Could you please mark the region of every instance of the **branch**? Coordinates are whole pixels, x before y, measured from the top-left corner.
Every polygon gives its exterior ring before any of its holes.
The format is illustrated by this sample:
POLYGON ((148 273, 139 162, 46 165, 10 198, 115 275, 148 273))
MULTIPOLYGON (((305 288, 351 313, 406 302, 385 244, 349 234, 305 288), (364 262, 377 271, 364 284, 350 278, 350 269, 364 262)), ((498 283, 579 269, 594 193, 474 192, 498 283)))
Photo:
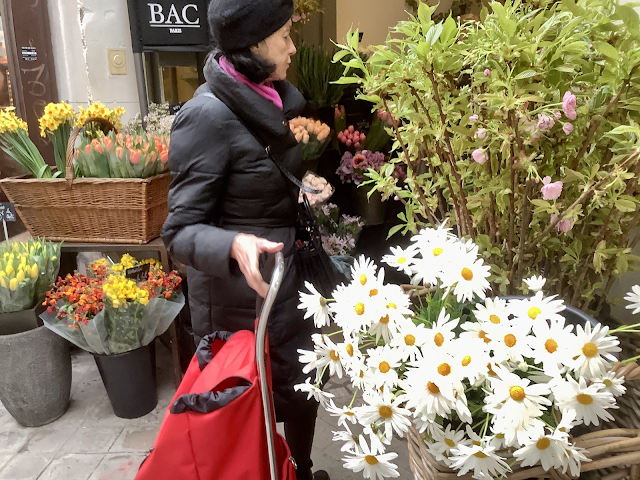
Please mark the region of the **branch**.
POLYGON ((524 264, 524 250, 528 228, 529 228, 531 209, 531 203, 529 200, 533 185, 530 180, 526 180, 525 193, 523 201, 523 215, 521 227, 519 246, 516 281, 522 282, 522 272, 524 264))

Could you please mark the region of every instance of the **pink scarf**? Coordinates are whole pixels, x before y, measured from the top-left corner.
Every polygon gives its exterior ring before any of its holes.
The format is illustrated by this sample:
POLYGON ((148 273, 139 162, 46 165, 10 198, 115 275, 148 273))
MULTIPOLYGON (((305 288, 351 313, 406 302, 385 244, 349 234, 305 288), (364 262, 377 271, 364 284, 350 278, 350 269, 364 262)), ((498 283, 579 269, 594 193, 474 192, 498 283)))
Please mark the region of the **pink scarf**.
POLYGON ((244 75, 236 71, 233 65, 223 56, 220 56, 219 63, 220 67, 230 76, 237 81, 247 86, 260 95, 272 102, 282 110, 283 108, 283 103, 279 94, 275 89, 272 82, 267 82, 264 84, 257 84, 251 81, 244 75))

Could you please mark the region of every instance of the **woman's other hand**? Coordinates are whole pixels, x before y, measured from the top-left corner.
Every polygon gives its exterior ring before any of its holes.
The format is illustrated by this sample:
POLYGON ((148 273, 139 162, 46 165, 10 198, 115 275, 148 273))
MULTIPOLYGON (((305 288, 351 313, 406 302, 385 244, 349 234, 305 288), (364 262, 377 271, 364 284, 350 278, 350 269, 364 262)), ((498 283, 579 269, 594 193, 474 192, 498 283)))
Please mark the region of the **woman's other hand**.
POLYGON ((276 243, 252 235, 240 233, 234 238, 230 252, 230 257, 236 260, 242 273, 243 273, 249 286, 262 297, 266 297, 269 286, 263 279, 259 269, 259 255, 265 252, 274 253, 279 251, 284 247, 283 243, 276 243))

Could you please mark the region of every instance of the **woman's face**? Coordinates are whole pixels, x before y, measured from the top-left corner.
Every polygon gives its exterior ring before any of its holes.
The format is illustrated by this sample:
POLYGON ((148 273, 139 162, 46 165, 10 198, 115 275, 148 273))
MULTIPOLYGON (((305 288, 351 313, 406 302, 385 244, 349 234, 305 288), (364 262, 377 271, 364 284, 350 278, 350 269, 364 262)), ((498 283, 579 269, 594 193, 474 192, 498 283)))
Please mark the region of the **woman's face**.
POLYGON ((257 45, 250 48, 253 52, 276 66, 275 73, 266 81, 282 80, 286 79, 287 71, 291 62, 290 57, 296 53, 296 49, 290 36, 292 22, 290 19, 285 25, 257 45))

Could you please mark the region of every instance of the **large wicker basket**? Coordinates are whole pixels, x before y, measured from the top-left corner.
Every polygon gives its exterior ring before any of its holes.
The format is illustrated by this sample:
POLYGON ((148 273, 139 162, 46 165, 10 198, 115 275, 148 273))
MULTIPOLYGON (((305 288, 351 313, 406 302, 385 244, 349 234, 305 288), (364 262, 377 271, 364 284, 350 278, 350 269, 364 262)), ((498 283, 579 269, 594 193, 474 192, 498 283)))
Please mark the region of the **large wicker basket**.
MULTIPOLYGON (((67 165, 66 178, 46 179, 18 178, 8 178, 0 180, 0 185, 10 202, 14 203, 18 214, 32 236, 54 241, 143 244, 159 236, 167 214, 167 196, 171 177, 166 173, 145 179, 93 178, 74 178, 72 161, 75 141, 80 130, 76 127, 71 134, 67 151, 67 165)), ((103 123, 102 119, 90 119, 86 122, 97 121, 103 123)))
MULTIPOLYGON (((616 429, 607 429, 583 435, 574 439, 577 446, 586 449, 591 462, 584 462, 581 467, 582 473, 598 470, 600 480, 640 480, 640 429, 630 428, 618 428, 616 429)), ((416 480, 472 480, 472 473, 461 476, 444 464, 438 461, 428 452, 423 436, 411 425, 408 435, 408 443, 410 466, 416 480)), ((573 478, 569 474, 554 470, 547 472, 541 466, 524 468, 516 464, 513 468, 513 472, 506 475, 506 480, 543 479, 569 480, 573 478)), ((636 364, 619 365, 613 369, 618 376, 624 376, 629 380, 640 380, 640 366, 636 364)), ((500 451, 500 455, 507 459, 507 463, 511 464, 513 459, 509 451, 500 451)), ((628 415, 639 418, 640 410, 629 410, 628 415)), ((618 404, 625 397, 624 395, 618 398, 618 404)))

